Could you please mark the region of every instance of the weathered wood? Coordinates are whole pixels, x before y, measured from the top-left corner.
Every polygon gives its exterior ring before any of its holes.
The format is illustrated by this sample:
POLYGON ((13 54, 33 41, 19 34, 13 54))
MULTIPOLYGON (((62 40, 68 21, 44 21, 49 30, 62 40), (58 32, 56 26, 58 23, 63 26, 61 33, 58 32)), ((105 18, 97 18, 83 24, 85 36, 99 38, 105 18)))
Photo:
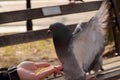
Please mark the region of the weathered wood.
POLYGON ((97 80, 113 80, 114 77, 114 80, 120 79, 120 56, 119 56, 117 57, 116 57, 104 60, 104 61, 103 65, 104 63, 103 68, 106 70, 102 72, 100 72, 97 76, 97 80))
POLYGON ((0 13, 0 24, 14 22, 26 20, 33 19, 43 18, 48 17, 60 15, 64 15, 76 13, 84 12, 98 10, 100 6, 102 1, 92 1, 94 2, 79 3, 74 4, 76 5, 71 5, 65 4, 67 5, 61 5, 57 7, 60 7, 61 13, 62 14, 57 14, 46 16, 45 17, 42 11, 43 8, 37 8, 33 9, 21 10, 17 11, 5 12, 0 13))
POLYGON ((115 77, 114 78, 114 80, 116 80, 120 79, 120 66, 119 68, 111 69, 113 70, 108 70, 108 72, 106 71, 101 74, 100 73, 97 77, 97 80, 113 80, 111 78, 115 77), (116 77, 117 76, 119 77, 116 77))
MULTIPOLYGON (((116 80, 120 79, 120 56, 112 58, 109 59, 105 59, 104 61, 104 65, 103 66, 105 69, 105 71, 99 72, 100 73, 96 76, 97 80, 116 80)), ((62 76, 61 78, 51 79, 54 80, 64 80, 64 79, 62 76)), ((90 80, 90 79, 89 78, 89 80, 90 80)))
POLYGON ((31 31, 30 31, 22 33, 18 33, 4 36, 0 36, 0 47, 11 45, 23 43, 34 41, 36 41, 43 38, 44 36, 44 38, 48 37, 45 32, 47 32, 47 29, 43 29, 45 30, 31 31))
MULTIPOLYGON (((120 60, 119 60, 115 62, 114 63, 114 59, 113 62, 109 64, 107 64, 103 66, 105 70, 106 71, 104 71, 97 75, 97 80, 113 80, 111 78, 115 77, 114 78, 114 80, 120 79, 120 60)), ((119 57, 120 59, 120 56, 119 57)), ((109 60, 110 60, 110 59, 109 58, 109 60)))
POLYGON ((103 61, 103 65, 111 64, 112 63, 120 61, 120 56, 116 56, 118 57, 114 57, 110 59, 106 59, 103 61))
MULTIPOLYGON (((47 35, 47 30, 49 29, 42 29, 44 30, 31 31, 20 33, 12 34, 10 35, 0 36, 0 47, 4 47, 5 46, 19 44, 29 42, 36 41, 42 39, 43 39, 51 37, 47 35)), ((72 24, 74 25, 68 25, 68 27, 71 27, 72 31, 76 26, 76 24, 72 24)))

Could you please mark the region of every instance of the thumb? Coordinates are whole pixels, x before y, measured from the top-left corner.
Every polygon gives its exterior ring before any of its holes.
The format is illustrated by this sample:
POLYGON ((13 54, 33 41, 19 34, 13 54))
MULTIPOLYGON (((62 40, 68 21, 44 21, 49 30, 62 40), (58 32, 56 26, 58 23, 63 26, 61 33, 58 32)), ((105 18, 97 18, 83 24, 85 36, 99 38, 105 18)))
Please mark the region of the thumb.
POLYGON ((45 67, 49 67, 50 65, 50 64, 46 62, 41 62, 43 63, 40 62, 39 62, 35 63, 35 64, 37 68, 45 67))

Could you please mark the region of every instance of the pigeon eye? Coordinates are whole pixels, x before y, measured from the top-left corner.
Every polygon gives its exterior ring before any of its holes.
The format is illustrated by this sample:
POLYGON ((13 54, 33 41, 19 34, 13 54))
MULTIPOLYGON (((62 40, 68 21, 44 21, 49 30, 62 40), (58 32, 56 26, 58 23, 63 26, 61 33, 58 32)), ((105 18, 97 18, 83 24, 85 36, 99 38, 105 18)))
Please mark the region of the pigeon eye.
POLYGON ((57 28, 58 27, 52 27, 52 31, 55 31, 57 28))

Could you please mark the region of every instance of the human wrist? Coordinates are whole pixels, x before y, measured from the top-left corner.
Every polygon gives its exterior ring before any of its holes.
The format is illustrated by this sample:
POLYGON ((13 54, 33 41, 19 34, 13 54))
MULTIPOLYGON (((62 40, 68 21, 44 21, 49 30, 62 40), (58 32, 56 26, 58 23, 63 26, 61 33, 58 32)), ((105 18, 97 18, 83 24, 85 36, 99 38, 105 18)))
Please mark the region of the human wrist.
POLYGON ((20 80, 17 70, 17 67, 10 67, 12 68, 8 68, 8 75, 10 79, 11 80, 20 80))

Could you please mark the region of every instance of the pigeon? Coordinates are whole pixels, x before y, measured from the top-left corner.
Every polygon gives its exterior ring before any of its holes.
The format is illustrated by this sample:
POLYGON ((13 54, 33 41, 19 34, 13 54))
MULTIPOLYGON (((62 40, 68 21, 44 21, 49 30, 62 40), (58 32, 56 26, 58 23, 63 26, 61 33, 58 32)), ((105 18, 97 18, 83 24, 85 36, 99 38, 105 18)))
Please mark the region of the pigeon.
POLYGON ((83 24, 78 24, 76 28, 73 32, 67 26, 62 23, 58 22, 54 23, 49 26, 48 32, 52 34, 53 41, 56 52, 57 55, 60 61, 63 65, 64 68, 63 68, 65 80, 86 80, 86 73, 92 71, 90 70, 95 70, 93 71, 98 72, 98 70, 103 70, 102 65, 102 52, 104 51, 105 43, 105 36, 107 31, 106 27, 107 29, 109 22, 109 11, 110 7, 109 0, 104 0, 100 8, 96 14, 87 22, 83 24))

